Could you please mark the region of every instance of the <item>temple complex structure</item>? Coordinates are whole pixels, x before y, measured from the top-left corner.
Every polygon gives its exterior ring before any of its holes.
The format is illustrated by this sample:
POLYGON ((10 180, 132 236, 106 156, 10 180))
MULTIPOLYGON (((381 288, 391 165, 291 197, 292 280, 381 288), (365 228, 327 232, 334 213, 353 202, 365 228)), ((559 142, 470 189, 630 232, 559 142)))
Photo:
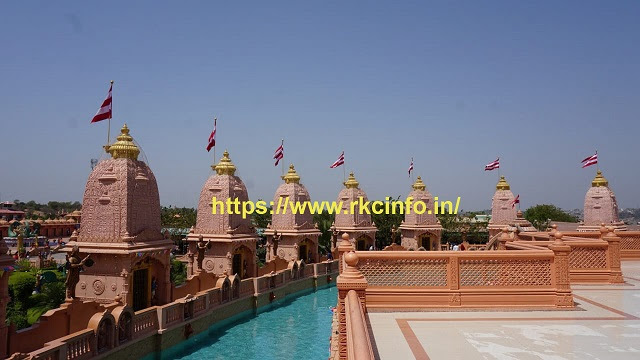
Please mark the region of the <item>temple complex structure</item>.
POLYGON ((424 249, 425 250, 440 250, 440 246, 442 233, 442 227, 435 215, 433 197, 430 193, 419 175, 412 187, 412 191, 407 196, 413 198, 413 203, 420 201, 426 205, 426 211, 421 214, 417 214, 414 205, 410 212, 405 209, 405 218, 399 227, 402 237, 401 244, 404 248, 412 250, 424 249))
POLYGON ((492 199, 492 215, 488 225, 489 235, 490 237, 500 233, 501 229, 509 225, 513 226, 517 217, 517 212, 513 204, 515 198, 504 176, 501 176, 496 186, 496 190, 492 199))
POLYGON ((584 209, 583 211, 584 219, 578 228, 578 231, 598 231, 602 223, 608 226, 612 226, 618 230, 626 230, 626 226, 623 222, 619 220, 619 212, 615 194, 609 187, 608 180, 603 176, 601 171, 597 169, 597 173, 592 183, 585 196, 584 209))
POLYGON ((273 199, 274 209, 271 222, 264 233, 267 238, 267 253, 266 260, 270 261, 277 256, 287 261, 298 260, 303 260, 307 263, 318 262, 318 239, 321 233, 313 221, 313 214, 309 211, 294 214, 289 204, 296 203, 303 204, 311 201, 309 194, 305 186, 300 183, 300 177, 295 170, 294 165, 290 165, 288 172, 281 178, 285 181, 277 188, 273 199))
POLYGON ((229 212, 227 206, 227 200, 233 201, 237 199, 241 203, 249 200, 248 192, 244 183, 239 177, 235 175, 236 167, 231 160, 226 150, 219 163, 211 166, 215 173, 208 178, 201 191, 198 206, 195 228, 191 230, 187 237, 189 245, 189 253, 188 274, 193 275, 200 271, 205 271, 219 275, 232 275, 236 274, 243 278, 256 276, 256 245, 258 237, 249 217, 243 218, 242 213, 238 211, 229 212))
POLYGON ((339 214, 335 214, 335 228, 338 233, 347 233, 352 244, 357 250, 367 250, 372 247, 375 247, 375 236, 377 229, 371 219, 371 215, 365 212, 360 213, 359 205, 355 205, 352 212, 351 203, 368 202, 367 194, 359 187, 359 183, 355 178, 353 172, 351 172, 346 182, 344 182, 344 187, 338 195, 337 202, 342 202, 342 208, 339 214))
POLYGON ((153 173, 144 161, 137 160, 140 151, 129 134, 129 130, 125 123, 116 142, 106 148, 111 157, 98 163, 89 176, 83 198, 83 207, 80 231, 73 233, 65 250, 72 255, 79 252, 79 258, 89 258, 93 264, 87 263, 79 276, 73 297, 85 301, 95 301, 99 303, 110 303, 116 300, 136 311, 154 305, 168 303, 171 299, 170 267, 169 254, 174 243, 162 235, 158 187, 153 173))

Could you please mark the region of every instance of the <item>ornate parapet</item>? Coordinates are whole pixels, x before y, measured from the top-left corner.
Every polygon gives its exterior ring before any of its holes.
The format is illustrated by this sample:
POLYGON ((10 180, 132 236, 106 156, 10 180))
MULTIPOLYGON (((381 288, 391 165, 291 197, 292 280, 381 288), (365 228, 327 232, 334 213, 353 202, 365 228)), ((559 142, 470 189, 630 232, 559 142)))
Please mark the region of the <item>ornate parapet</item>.
POLYGON ((570 286, 569 267, 569 254, 571 251, 571 247, 562 241, 563 234, 557 230, 554 234, 555 240, 549 247, 554 253, 553 283, 554 283, 556 290, 556 307, 574 307, 573 297, 570 286))
MULTIPOLYGON (((354 349, 349 349, 348 338, 354 334, 350 331, 354 325, 348 322, 348 318, 359 323, 364 319, 359 319, 360 315, 366 313, 365 292, 367 286, 367 282, 363 275, 356 267, 358 263, 358 257, 355 252, 351 251, 343 255, 344 261, 344 269, 337 279, 338 297, 338 306, 337 306, 339 326, 339 349, 340 359, 352 358, 349 354, 353 353, 354 349), (352 294, 350 304, 346 299, 348 294, 352 294), (353 307, 359 304, 359 310, 353 307)), ((359 347, 358 354, 362 355, 363 348, 359 347)), ((357 334, 362 335, 360 329, 357 334)), ((355 326, 359 329, 361 326, 355 326)), ((356 357, 364 359, 365 357, 356 357)), ((364 340, 360 338, 358 341, 364 340)), ((366 340, 368 341, 368 334, 366 340)))
POLYGON ((349 236, 347 233, 343 233, 341 238, 343 238, 337 248, 338 252, 339 268, 339 273, 343 273, 344 262, 343 255, 348 252, 355 250, 353 246, 350 241, 349 236))
POLYGON ((624 283, 621 267, 621 250, 620 246, 621 242, 621 238, 614 232, 614 227, 611 226, 606 228, 601 229, 602 239, 608 243, 607 254, 607 268, 610 269, 609 278, 609 283, 624 283))

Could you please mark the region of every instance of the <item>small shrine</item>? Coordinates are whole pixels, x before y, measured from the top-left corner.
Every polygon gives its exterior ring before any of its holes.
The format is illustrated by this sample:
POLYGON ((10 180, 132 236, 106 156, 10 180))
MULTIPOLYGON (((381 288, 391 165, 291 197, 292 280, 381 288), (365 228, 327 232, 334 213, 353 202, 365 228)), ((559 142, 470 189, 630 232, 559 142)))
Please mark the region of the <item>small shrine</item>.
POLYGON ((282 178, 284 182, 277 188, 273 200, 274 206, 271 223, 264 233, 267 238, 267 261, 273 260, 276 256, 288 261, 297 260, 302 260, 306 263, 318 262, 318 239, 321 233, 313 222, 313 214, 308 210, 294 214, 290 204, 295 203, 299 204, 310 203, 311 199, 305 186, 300 183, 300 177, 292 164, 287 172, 282 178))
POLYGON ((242 212, 230 211, 227 207, 227 200, 237 201, 241 204, 250 199, 245 185, 239 177, 235 175, 236 167, 230 159, 228 151, 225 151, 218 164, 211 167, 216 172, 208 178, 201 191, 198 206, 196 225, 187 236, 189 247, 188 260, 188 275, 194 275, 201 271, 205 271, 219 275, 238 275, 241 279, 256 276, 256 245, 258 238, 249 216, 243 218, 242 212))
MULTIPOLYGON (((405 210, 405 216, 404 220, 399 227, 401 234, 401 245, 408 250, 440 250, 442 231, 442 227, 435 214, 433 196, 430 194, 420 176, 418 176, 416 181, 412 186, 412 191, 408 194, 408 198, 411 197, 413 201, 410 211, 405 210), (421 202, 425 204, 425 211, 421 214, 416 213, 415 208, 415 202, 421 202)), ((422 206, 419 206, 419 210, 422 211, 422 206)))
POLYGON ((115 143, 105 148, 112 158, 100 161, 89 175, 83 198, 83 207, 79 233, 74 231, 64 251, 69 252, 69 260, 67 280, 67 301, 74 299, 104 303, 117 301, 130 306, 136 311, 154 305, 160 305, 170 302, 171 296, 170 269, 170 250, 173 245, 172 241, 165 238, 161 232, 160 202, 157 184, 153 173, 146 163, 138 159, 140 150, 129 133, 129 129, 125 123, 115 143))
POLYGON ((371 219, 371 215, 363 211, 362 214, 358 204, 353 207, 355 211, 351 212, 352 208, 352 203, 368 202, 367 194, 359 187, 359 183, 356 179, 352 171, 348 178, 344 183, 344 187, 338 195, 337 202, 342 202, 342 208, 339 214, 335 214, 335 231, 341 234, 347 233, 351 242, 355 249, 360 250, 368 250, 375 247, 375 236, 377 229, 371 219))

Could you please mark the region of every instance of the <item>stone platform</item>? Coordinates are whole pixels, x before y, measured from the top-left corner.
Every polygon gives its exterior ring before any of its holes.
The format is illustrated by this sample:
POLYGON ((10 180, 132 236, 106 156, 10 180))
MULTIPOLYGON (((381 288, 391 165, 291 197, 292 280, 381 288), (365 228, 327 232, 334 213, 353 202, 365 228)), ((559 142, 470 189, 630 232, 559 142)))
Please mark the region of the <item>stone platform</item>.
POLYGON ((377 357, 381 359, 527 359, 640 359, 640 260, 623 261, 622 266, 625 283, 620 285, 571 285, 577 306, 576 310, 531 310, 527 311, 513 310, 504 311, 467 309, 460 311, 455 310, 402 312, 368 312, 368 318, 372 343, 377 357))

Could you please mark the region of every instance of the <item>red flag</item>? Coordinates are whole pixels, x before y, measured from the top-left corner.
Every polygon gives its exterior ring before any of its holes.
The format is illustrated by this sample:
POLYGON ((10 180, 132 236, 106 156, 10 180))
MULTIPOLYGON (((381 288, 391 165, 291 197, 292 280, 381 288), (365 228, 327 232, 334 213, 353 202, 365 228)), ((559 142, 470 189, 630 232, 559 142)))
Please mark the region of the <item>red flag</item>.
POLYGON ((597 150, 596 153, 593 155, 588 157, 583 160, 582 161, 582 168, 584 168, 598 163, 598 159, 597 150))
POLYGON ((412 157, 411 161, 408 171, 410 177, 411 172, 414 168, 413 163, 413 159, 412 157))
POLYGON ((494 161, 490 163, 485 166, 485 171, 490 171, 496 169, 500 167, 499 164, 499 158, 494 161))
POLYGON ((110 119, 112 116, 112 89, 113 83, 111 83, 108 93, 107 98, 103 102, 100 108, 90 123, 98 122, 106 119, 110 119))
POLYGON ((519 198, 519 194, 518 194, 515 199, 511 202, 512 208, 516 207, 515 206, 515 204, 519 204, 520 202, 519 198))
POLYGON ((212 149, 211 148, 215 146, 215 141, 217 122, 217 118, 214 118, 214 128, 209 137, 208 142, 206 149, 208 152, 212 149))
POLYGON ((276 150, 274 155, 273 157, 276 161, 274 165, 275 166, 277 166, 279 162, 283 157, 284 156, 283 153, 284 149, 283 146, 283 142, 276 150))
POLYGON ((330 167, 331 168, 335 168, 339 166, 344 164, 345 159, 344 154, 344 150, 339 157, 330 167))

